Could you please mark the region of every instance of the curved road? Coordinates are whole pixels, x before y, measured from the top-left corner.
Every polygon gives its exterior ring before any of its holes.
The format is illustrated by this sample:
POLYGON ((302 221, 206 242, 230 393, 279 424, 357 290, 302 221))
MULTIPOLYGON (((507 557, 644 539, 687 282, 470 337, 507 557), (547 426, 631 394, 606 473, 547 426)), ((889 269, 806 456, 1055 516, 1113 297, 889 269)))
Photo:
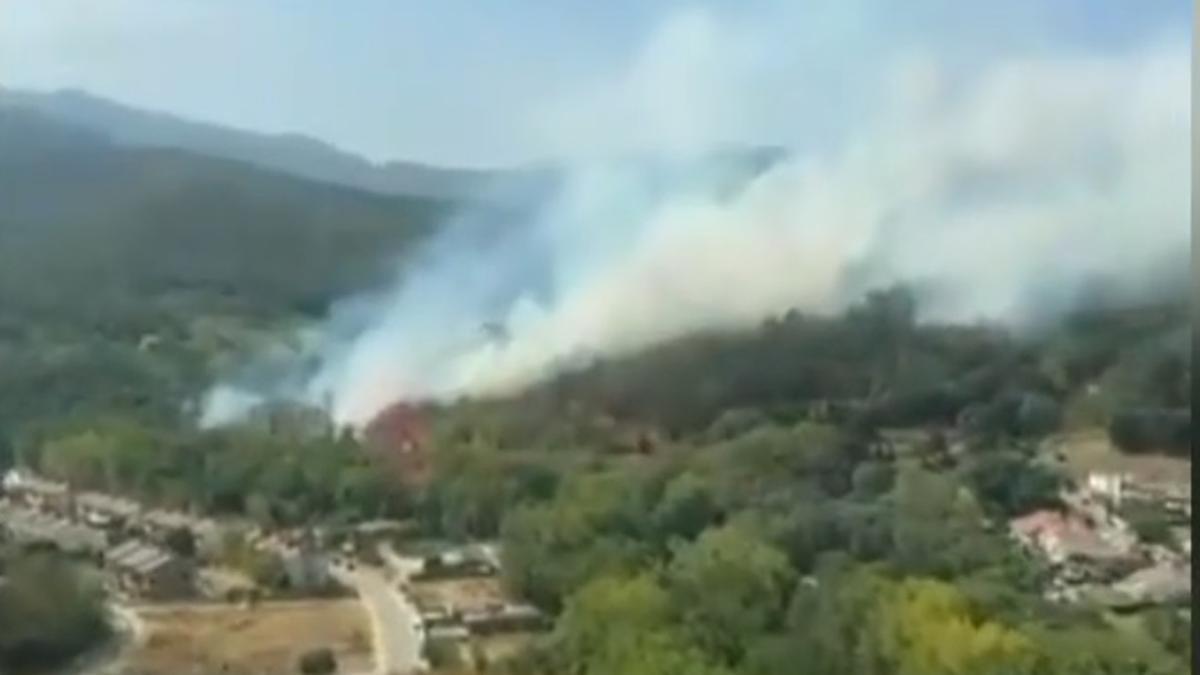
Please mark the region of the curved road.
POLYGON ((415 608, 396 588, 381 569, 360 564, 353 570, 333 566, 333 574, 338 580, 355 589, 370 615, 374 637, 375 671, 376 675, 407 675, 424 671, 424 664, 421 655, 421 636, 419 630, 419 616, 415 608))

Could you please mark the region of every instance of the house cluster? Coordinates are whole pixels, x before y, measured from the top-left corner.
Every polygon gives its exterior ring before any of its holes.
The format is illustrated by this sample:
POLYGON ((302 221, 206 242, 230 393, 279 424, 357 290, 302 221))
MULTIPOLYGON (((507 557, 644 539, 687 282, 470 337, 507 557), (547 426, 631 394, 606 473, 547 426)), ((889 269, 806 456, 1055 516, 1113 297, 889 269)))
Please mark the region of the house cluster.
POLYGON ((101 555, 108 545, 107 533, 90 526, 74 522, 50 512, 29 508, 7 501, 0 501, 0 525, 11 540, 27 547, 53 546, 67 554, 91 557, 101 555))
POLYGON ((1185 603, 1190 600, 1191 582, 1190 537, 1190 483, 1145 483, 1129 475, 1092 472, 1081 486, 1062 492, 1062 509, 1037 511, 1009 521, 1009 533, 1020 545, 1046 562, 1053 574, 1046 594, 1049 599, 1066 602, 1090 599, 1116 609, 1132 609, 1147 605, 1185 603), (1122 515, 1122 508, 1136 502, 1156 510, 1174 526, 1169 529, 1174 540, 1168 543, 1143 541, 1122 515))
POLYGON ((546 616, 538 609, 526 604, 491 602, 467 609, 450 607, 419 607, 422 634, 431 640, 448 640, 454 642, 466 641, 473 636, 479 637, 510 633, 539 631, 547 627, 548 623, 546 616))
POLYGON ((1111 504, 1115 508, 1119 508, 1123 503, 1136 502, 1150 503, 1157 505, 1166 511, 1190 522, 1192 498, 1190 482, 1185 480, 1176 482, 1168 481, 1139 479, 1130 474, 1093 472, 1088 475, 1086 493, 1111 504))
POLYGON ((412 576, 412 581, 429 580, 476 578, 486 578, 495 577, 500 571, 499 557, 494 547, 480 544, 472 546, 438 552, 424 557, 420 571, 412 576))
POLYGON ((104 566, 112 574, 118 588, 129 596, 150 600, 168 600, 189 597, 194 593, 196 570, 194 564, 162 547, 141 540, 131 539, 109 549, 104 555, 104 566))
POLYGON ((495 548, 487 545, 478 545, 461 549, 446 551, 425 557, 421 570, 410 577, 411 584, 405 589, 419 614, 420 632, 429 640, 440 640, 458 643, 477 637, 542 630, 548 625, 545 615, 533 606, 504 600, 499 590, 499 558, 495 548))
POLYGON ((177 511, 149 508, 136 501, 99 492, 77 491, 66 483, 48 480, 23 469, 14 469, 7 472, 0 481, 4 494, 9 501, 32 510, 50 513, 104 531, 122 531, 149 538, 160 539, 173 530, 186 529, 203 540, 211 540, 217 533, 217 523, 213 520, 177 511))
POLYGON ((247 535, 247 542, 255 549, 269 552, 277 556, 286 579, 288 588, 297 591, 320 591, 330 588, 335 582, 331 573, 332 556, 327 551, 327 543, 320 533, 305 529, 289 530, 272 533, 257 529, 247 535))
POLYGON ((76 492, 67 484, 49 480, 16 468, 2 478, 3 493, 0 499, 0 522, 14 541, 28 546, 47 545, 66 552, 95 560, 103 566, 115 588, 138 598, 159 599, 184 597, 194 592, 194 561, 172 551, 166 544, 169 533, 181 529, 190 531, 195 541, 200 544, 214 539, 217 531, 215 522, 172 511, 146 508, 134 501, 95 492, 76 492))

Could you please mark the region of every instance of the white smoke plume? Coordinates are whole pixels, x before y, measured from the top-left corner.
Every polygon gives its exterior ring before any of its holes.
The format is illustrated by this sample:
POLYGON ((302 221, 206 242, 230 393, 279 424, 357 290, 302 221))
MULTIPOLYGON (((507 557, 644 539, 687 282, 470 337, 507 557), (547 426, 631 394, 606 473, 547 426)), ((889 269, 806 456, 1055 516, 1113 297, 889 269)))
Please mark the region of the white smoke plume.
MULTIPOLYGON (((835 142, 811 144, 758 173, 747 173, 735 163, 695 159, 714 144, 745 141, 728 132, 757 114, 740 102, 721 102, 743 64, 764 62, 757 53, 735 50, 735 61, 706 61, 723 42, 716 27, 690 16, 671 26, 616 80, 555 103, 548 114, 561 122, 568 109, 589 110, 661 136, 672 163, 581 161, 556 195, 525 222, 495 224, 468 217, 447 227, 404 271, 393 288, 349 301, 334 309, 308 370, 210 391, 203 422, 223 424, 254 403, 275 398, 327 403, 338 422, 360 426, 392 401, 503 392, 526 385, 592 354, 619 354, 694 331, 746 326, 793 307, 812 312, 836 312, 869 288, 905 281, 924 289, 926 318, 1025 322, 1064 306, 1100 277, 1128 289, 1149 288, 1168 263, 1186 265, 1190 239, 1190 50, 1186 40, 1160 40, 1116 54, 1040 54, 1000 59, 966 75, 916 53, 888 72, 877 104, 835 142), (701 69, 686 67, 697 44, 701 69), (712 103, 716 119, 705 119, 702 106, 712 103), (712 71, 725 87, 701 76, 712 71)), ((620 129, 608 127, 594 136, 620 136, 620 129)), ((589 151, 603 149, 605 141, 589 138, 589 151)))

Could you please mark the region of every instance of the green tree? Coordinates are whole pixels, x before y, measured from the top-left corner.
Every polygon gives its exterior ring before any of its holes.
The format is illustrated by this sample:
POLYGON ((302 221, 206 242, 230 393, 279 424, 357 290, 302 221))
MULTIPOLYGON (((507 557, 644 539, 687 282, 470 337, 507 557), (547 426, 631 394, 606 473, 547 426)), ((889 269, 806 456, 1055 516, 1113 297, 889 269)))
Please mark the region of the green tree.
POLYGON ((1061 406, 1052 397, 1039 393, 1027 393, 1021 397, 1016 413, 1016 426, 1019 433, 1028 436, 1041 436, 1057 430, 1061 422, 1062 414, 1061 406))
POLYGON ((116 477, 112 460, 119 450, 113 440, 93 430, 87 430, 51 440, 43 448, 41 454, 41 468, 49 474, 77 486, 94 488, 115 489, 116 477))
POLYGON ((881 461, 868 461, 860 464, 856 467, 852 475, 853 493, 859 497, 869 499, 883 495, 891 489, 895 478, 895 470, 889 463, 881 461))
POLYGON ((506 582, 513 591, 547 608, 558 608, 564 599, 589 580, 601 574, 633 569, 644 561, 649 552, 645 499, 641 486, 620 472, 579 475, 565 485, 553 501, 516 508, 505 520, 501 532, 506 582))
POLYGON ((973 675, 977 673, 1032 673, 1039 662, 1039 655, 1032 640, 1018 631, 993 622, 979 620, 974 617, 964 596, 949 584, 930 580, 913 579, 904 581, 892 587, 872 619, 873 629, 879 636, 880 654, 893 665, 896 675, 973 675))
POLYGON ((786 556, 739 522, 704 532, 695 542, 678 548, 666 574, 667 585, 674 603, 680 610, 687 628, 699 644, 728 663, 735 663, 741 658, 745 646, 754 638, 777 625, 782 619, 783 605, 793 581, 793 573, 786 556))
POLYGON ((711 662, 699 648, 689 642, 677 624, 670 596, 651 576, 643 574, 635 577, 601 577, 585 585, 568 603, 556 633, 569 672, 592 675, 725 675, 727 671, 711 662))
POLYGON ((1159 642, 1170 652, 1179 657, 1183 663, 1193 663, 1193 635, 1190 615, 1186 615, 1177 608, 1173 607, 1158 607, 1146 612, 1143 619, 1148 633, 1159 642))
POLYGON ((1017 452, 1005 451, 992 451, 971 456, 964 464, 960 473, 982 503, 990 512, 1003 517, 1010 517, 1058 504, 1058 492, 1062 482, 1061 477, 1049 468, 1035 464, 1017 452))
POLYGON ((877 636, 867 628, 880 597, 891 582, 866 568, 839 564, 823 564, 812 579, 797 585, 791 598, 784 633, 756 642, 746 660, 745 669, 753 675, 883 675, 888 672, 878 653, 877 636))
POLYGON ((773 538, 778 541, 781 549, 786 552, 794 568, 800 571, 809 571, 821 553, 846 545, 842 524, 842 520, 839 516, 836 503, 821 499, 813 499, 798 503, 789 514, 781 518, 775 527, 777 533, 773 538))
POLYGON ((0 586, 0 671, 48 667, 62 663, 106 637, 109 631, 105 620, 101 587, 72 563, 53 554, 39 553, 19 557, 6 567, 6 584, 0 586))
POLYGON ((694 472, 684 472, 671 480, 667 485, 664 492, 651 517, 658 536, 661 540, 666 541, 673 538, 692 539, 716 520, 720 512, 715 496, 709 483, 694 472))
POLYGON ((943 576, 963 574, 999 558, 1007 548, 1007 544, 988 534, 983 528, 984 514, 977 501, 966 487, 954 480, 952 475, 909 466, 899 472, 894 494, 892 516, 893 561, 903 570, 913 573, 943 576))

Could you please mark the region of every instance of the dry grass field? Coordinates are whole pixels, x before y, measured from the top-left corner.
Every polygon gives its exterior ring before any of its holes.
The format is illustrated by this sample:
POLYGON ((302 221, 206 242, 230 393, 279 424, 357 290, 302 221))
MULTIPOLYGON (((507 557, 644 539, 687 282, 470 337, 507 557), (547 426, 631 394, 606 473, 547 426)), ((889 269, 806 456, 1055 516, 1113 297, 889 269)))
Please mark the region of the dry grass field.
POLYGON ((1112 444, 1104 430, 1090 430, 1056 436, 1047 440, 1043 448, 1048 453, 1061 455, 1064 468, 1075 480, 1084 480, 1090 471, 1128 474, 1143 482, 1156 483, 1173 482, 1190 483, 1191 477, 1190 461, 1184 459, 1156 454, 1133 455, 1120 452, 1112 444))
POLYGON ((299 656, 312 648, 327 647, 334 650, 341 673, 369 672, 372 666, 370 629, 367 616, 357 600, 329 600, 263 603, 251 609, 232 605, 187 605, 152 607, 138 610, 146 628, 144 638, 128 659, 127 672, 142 674, 185 675, 192 673, 252 673, 259 675, 295 673, 299 656))

